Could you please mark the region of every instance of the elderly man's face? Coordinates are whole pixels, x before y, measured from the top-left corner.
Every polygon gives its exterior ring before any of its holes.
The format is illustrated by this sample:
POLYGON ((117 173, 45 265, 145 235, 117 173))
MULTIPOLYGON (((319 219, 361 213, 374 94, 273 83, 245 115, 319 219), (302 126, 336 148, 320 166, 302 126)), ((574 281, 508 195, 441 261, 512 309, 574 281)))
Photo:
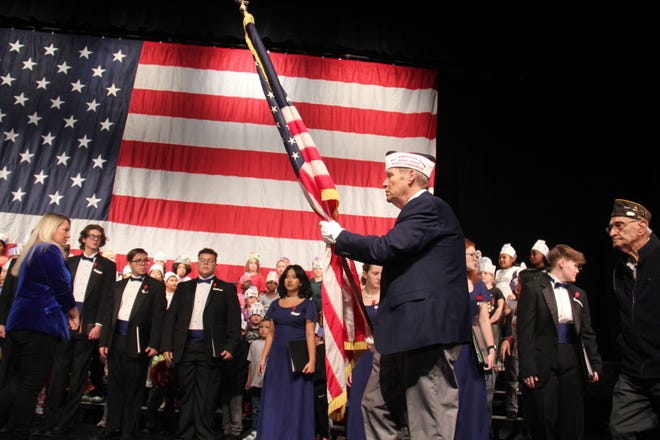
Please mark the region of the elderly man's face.
POLYGON ((611 218, 607 228, 614 248, 624 251, 632 247, 635 242, 643 237, 648 224, 645 220, 636 220, 621 216, 616 216, 611 218))

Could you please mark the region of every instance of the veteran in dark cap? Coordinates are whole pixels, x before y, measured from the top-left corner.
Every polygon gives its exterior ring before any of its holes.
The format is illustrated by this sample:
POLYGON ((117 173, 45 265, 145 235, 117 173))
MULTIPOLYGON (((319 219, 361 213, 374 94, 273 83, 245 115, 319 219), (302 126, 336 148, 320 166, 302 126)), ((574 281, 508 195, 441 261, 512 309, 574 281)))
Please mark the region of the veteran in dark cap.
POLYGON ((639 203, 624 199, 616 199, 607 229, 614 248, 623 253, 615 265, 613 280, 620 316, 621 332, 618 338, 621 353, 620 374, 614 388, 610 421, 610 432, 613 439, 660 438, 660 352, 660 241, 650 228, 651 212, 639 203))

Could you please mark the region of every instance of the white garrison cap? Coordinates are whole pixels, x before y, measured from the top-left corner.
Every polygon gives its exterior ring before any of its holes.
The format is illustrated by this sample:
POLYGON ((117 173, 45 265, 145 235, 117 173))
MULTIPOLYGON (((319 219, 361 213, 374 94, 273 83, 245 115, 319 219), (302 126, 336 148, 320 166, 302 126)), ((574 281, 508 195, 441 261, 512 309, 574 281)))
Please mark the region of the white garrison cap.
POLYGON ((160 271, 162 275, 165 271, 162 265, 158 264, 154 264, 150 267, 149 272, 156 270, 160 271))
POLYGON ((262 317, 266 316, 265 315, 265 310, 264 306, 260 303, 259 302, 252 304, 250 308, 250 316, 255 315, 259 315, 262 317))
POLYGON ((266 282, 275 281, 275 282, 279 283, 279 278, 276 271, 272 270, 270 271, 269 271, 266 278, 266 282))
POLYGON ((516 259, 517 255, 515 250, 510 243, 505 243, 500 251, 500 255, 505 254, 510 256, 514 259, 516 259))
POLYGON ((390 151, 386 154, 385 163, 385 170, 394 167, 411 168, 416 170, 428 177, 430 177, 435 165, 435 159, 429 155, 418 153, 414 153, 390 151))
POLYGON ((531 249, 536 250, 543 254, 547 261, 549 253, 549 249, 544 240, 538 239, 534 244, 531 249))
POLYGON ((259 294, 258 288, 255 286, 250 286, 245 292, 245 298, 252 297, 258 298, 259 294))
POLYGON ((479 264, 478 268, 479 272, 486 272, 494 275, 496 270, 496 266, 492 263, 492 260, 488 257, 483 257, 479 259, 479 264))

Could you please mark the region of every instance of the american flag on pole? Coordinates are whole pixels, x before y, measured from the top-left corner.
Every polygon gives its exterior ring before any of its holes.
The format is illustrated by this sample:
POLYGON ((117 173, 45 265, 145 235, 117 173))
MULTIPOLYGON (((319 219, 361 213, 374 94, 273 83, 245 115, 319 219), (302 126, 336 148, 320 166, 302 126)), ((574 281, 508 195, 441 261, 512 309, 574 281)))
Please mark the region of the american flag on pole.
MULTIPOLYGON (((309 191, 300 191, 303 180, 296 175, 265 100, 250 50, 221 48, 0 28, 0 231, 8 234, 10 244, 20 243, 45 211, 57 211, 72 217, 73 249, 78 232, 88 223, 103 224, 110 239, 105 249, 116 251, 119 269, 125 262, 125 254, 134 247, 143 247, 152 255, 163 250, 171 263, 179 255, 195 256, 206 245, 219 251, 218 277, 237 282, 250 252, 260 252, 263 274, 283 255, 309 269, 314 258, 327 252, 318 230, 319 213, 310 210, 309 191)), ((271 53, 281 84, 296 100, 296 108, 305 118, 304 125, 323 153, 322 163, 341 196, 341 224, 358 233, 381 235, 390 229, 399 211, 385 202, 382 186, 384 153, 393 149, 436 154, 437 71, 351 60, 271 53)), ((332 212, 333 196, 317 201, 324 212, 332 212)), ((306 171, 325 190, 318 171, 306 171)), ((302 156, 310 167, 315 158, 302 156)))
MULTIPOLYGON (((263 90, 292 167, 304 194, 312 209, 324 220, 338 219, 339 211, 339 194, 329 173, 299 113, 284 91, 267 52, 256 29, 253 16, 242 6, 246 41, 254 56, 256 67, 263 90)), ((325 334, 326 357, 325 361, 328 397, 328 413, 339 420, 343 417, 347 398, 345 373, 350 366, 351 355, 345 350, 344 341, 356 345, 364 341, 369 332, 366 315, 362 312, 358 279, 354 265, 343 265, 341 259, 333 254, 330 248, 326 246, 323 268, 322 299, 325 334)))
MULTIPOLYGON (((254 18, 243 3, 240 8, 244 16, 245 40, 253 54, 262 87, 291 164, 305 196, 313 210, 324 220, 339 219, 339 193, 300 114, 282 87, 272 62, 255 26, 254 18)), ((365 337, 371 333, 362 305, 359 278, 354 264, 333 254, 330 247, 326 245, 322 291, 323 313, 325 326, 326 372, 329 405, 328 412, 335 420, 343 418, 347 401, 346 374, 350 371, 352 358, 350 349, 366 348, 365 337)))

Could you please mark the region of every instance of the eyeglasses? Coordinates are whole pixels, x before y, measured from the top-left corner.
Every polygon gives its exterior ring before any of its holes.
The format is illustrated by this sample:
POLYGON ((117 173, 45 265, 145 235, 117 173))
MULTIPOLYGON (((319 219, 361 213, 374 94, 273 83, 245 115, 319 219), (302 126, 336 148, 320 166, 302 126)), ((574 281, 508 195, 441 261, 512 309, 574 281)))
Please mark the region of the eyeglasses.
POLYGON ((198 262, 198 264, 213 264, 217 261, 214 259, 199 259, 198 262))
POLYGON ((101 235, 87 234, 86 238, 89 238, 95 240, 100 240, 104 237, 101 235))
POLYGON ((480 259, 482 255, 481 251, 478 251, 478 250, 473 253, 467 253, 466 251, 466 256, 469 256, 475 259, 480 259))
POLYGON ((137 259, 135 260, 131 260, 132 263, 141 264, 146 264, 150 261, 147 259, 137 259))
POLYGON ((610 233, 612 229, 614 229, 618 231, 620 231, 628 225, 628 224, 635 223, 639 222, 641 220, 632 220, 634 221, 626 222, 615 222, 606 226, 605 229, 608 234, 610 233))

